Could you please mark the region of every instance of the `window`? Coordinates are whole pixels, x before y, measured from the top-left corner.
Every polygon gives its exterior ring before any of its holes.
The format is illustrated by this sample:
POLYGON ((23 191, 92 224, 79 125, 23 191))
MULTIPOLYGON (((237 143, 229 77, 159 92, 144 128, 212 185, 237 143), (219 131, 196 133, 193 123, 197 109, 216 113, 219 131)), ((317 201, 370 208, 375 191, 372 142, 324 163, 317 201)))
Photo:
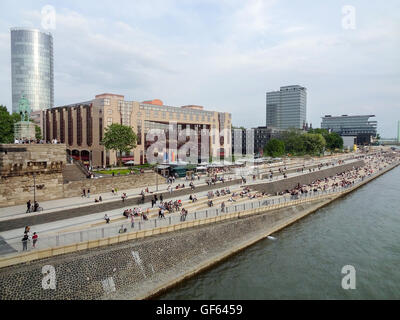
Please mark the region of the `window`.
POLYGON ((110 104, 110 100, 111 99, 107 98, 105 99, 104 100, 104 105, 109 106, 110 104))
POLYGON ((139 119, 137 122, 137 145, 141 145, 142 143, 142 123, 139 119))
POLYGON ((111 118, 107 118, 107 126, 109 126, 113 123, 113 119, 111 118))
POLYGON ((92 123, 93 125, 92 114, 91 116, 92 112, 91 106, 86 106, 86 123, 87 141, 87 145, 90 146, 92 145, 93 139, 92 134, 93 130, 92 123))
POLYGON ((112 109, 108 109, 108 114, 111 115, 112 113, 112 109))
POLYGON ((81 107, 77 107, 76 110, 76 114, 77 132, 77 142, 78 146, 81 146, 82 144, 82 120, 81 111, 81 107))
POLYGON ((101 142, 103 138, 103 119, 101 118, 99 118, 99 142, 101 142))

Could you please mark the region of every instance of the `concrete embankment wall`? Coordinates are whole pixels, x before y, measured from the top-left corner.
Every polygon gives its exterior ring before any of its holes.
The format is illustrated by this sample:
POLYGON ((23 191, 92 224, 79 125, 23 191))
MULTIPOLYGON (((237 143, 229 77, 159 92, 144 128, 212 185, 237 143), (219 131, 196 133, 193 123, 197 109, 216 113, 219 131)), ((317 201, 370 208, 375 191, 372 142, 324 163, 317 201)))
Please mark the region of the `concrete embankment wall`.
POLYGON ((248 217, 238 218, 206 226, 201 226, 150 237, 129 241, 105 247, 87 250, 3 268, 0 271, 0 299, 130 299, 143 298, 176 281, 183 278, 227 254, 233 253, 249 241, 274 231, 274 228, 284 221, 305 213, 326 201, 321 200, 316 204, 304 204, 293 207, 271 211, 267 213, 248 217), (54 271, 55 289, 43 289, 42 282, 45 276, 42 272, 43 267, 54 271))
POLYGON ((207 268, 221 260, 298 220, 332 201, 341 195, 323 197, 315 202, 304 202, 294 206, 263 212, 249 212, 244 215, 235 215, 228 220, 148 237, 127 241, 104 247, 100 247, 7 267, 0 269, 0 299, 132 299, 145 298, 155 294, 168 287, 207 268))

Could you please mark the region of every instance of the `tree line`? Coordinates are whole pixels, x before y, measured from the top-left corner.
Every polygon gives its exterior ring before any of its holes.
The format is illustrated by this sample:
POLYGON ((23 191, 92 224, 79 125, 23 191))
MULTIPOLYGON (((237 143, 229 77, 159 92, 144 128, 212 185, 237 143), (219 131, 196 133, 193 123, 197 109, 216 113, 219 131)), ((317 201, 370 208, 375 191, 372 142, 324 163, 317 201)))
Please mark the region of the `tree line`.
POLYGON ((311 129, 306 133, 293 129, 286 132, 282 133, 280 137, 271 139, 264 147, 264 154, 274 157, 278 157, 286 154, 295 155, 317 155, 321 154, 326 150, 333 151, 339 149, 339 150, 343 149, 343 139, 339 134, 323 129, 311 129))

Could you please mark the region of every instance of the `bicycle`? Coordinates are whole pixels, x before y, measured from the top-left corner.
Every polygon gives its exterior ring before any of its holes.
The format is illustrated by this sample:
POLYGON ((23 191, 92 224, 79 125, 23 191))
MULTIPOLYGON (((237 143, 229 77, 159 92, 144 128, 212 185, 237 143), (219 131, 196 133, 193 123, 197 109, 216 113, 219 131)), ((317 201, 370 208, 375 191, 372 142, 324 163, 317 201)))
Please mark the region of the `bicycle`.
POLYGON ((41 208, 40 205, 35 212, 33 207, 31 207, 28 211, 27 209, 26 213, 39 212, 43 211, 44 210, 42 206, 41 208))

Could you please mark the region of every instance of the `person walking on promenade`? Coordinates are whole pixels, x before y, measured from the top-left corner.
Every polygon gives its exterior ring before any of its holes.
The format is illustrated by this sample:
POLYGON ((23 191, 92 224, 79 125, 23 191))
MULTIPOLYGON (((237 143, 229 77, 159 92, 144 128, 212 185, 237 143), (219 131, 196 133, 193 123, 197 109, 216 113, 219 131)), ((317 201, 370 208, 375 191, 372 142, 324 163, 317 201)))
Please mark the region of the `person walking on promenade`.
POLYGON ((27 209, 26 213, 29 213, 31 210, 31 201, 30 199, 27 203, 27 209))
POLYGON ((131 214, 131 228, 134 228, 134 216, 135 215, 131 214))
POLYGON ((163 196, 164 195, 160 194, 160 202, 163 202, 163 196))
POLYGON ((27 251, 27 244, 29 240, 29 238, 28 233, 25 233, 22 239, 23 249, 23 251, 27 251))
POLYGON ((155 201, 154 199, 151 199, 151 203, 152 209, 154 207, 155 201))
POLYGON ((221 204, 221 212, 225 212, 225 204, 223 201, 221 204))
POLYGON ((109 224, 110 223, 110 219, 107 214, 105 214, 104 219, 105 221, 106 219, 106 223, 109 224))
POLYGON ((39 205, 37 201, 34 202, 34 207, 33 211, 36 212, 37 212, 39 205))
POLYGON ((113 187, 111 191, 113 196, 115 195, 115 191, 113 187))
POLYGON ((87 189, 87 198, 90 198, 90 189, 87 189))
POLYGON ((83 188, 81 197, 86 197, 86 190, 84 189, 83 188))
POLYGON ((33 248, 36 248, 36 244, 38 239, 38 236, 36 232, 34 232, 32 237, 33 243, 33 248))
POLYGON ((186 209, 182 208, 181 215, 181 221, 185 221, 186 219, 186 215, 187 217, 188 211, 186 209))
POLYGON ((117 187, 116 189, 115 187, 115 193, 117 196, 118 191, 117 187))
POLYGON ((102 198, 100 194, 99 198, 99 202, 102 202, 102 198))

